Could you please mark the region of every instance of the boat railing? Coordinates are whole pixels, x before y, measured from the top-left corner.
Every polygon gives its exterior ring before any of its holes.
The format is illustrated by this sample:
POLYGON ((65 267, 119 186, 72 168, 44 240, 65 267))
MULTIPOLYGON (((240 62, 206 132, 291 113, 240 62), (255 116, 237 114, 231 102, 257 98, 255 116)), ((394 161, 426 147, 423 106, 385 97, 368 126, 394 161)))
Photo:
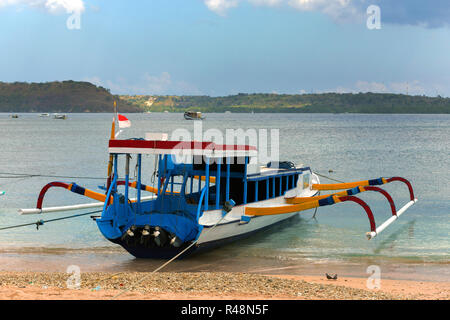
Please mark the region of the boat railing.
POLYGON ((207 189, 207 186, 206 186, 202 189, 198 204, 197 211, 197 222, 198 222, 201 216, 202 212, 203 199, 205 198, 205 194, 207 189))
POLYGON ((104 203, 103 209, 103 213, 105 213, 108 206, 109 206, 111 194, 113 189, 116 187, 117 177, 117 175, 115 175, 113 180, 112 183, 111 183, 107 193, 105 202, 104 203))
POLYGON ((328 184, 313 184, 311 190, 328 191, 342 190, 348 188, 347 190, 340 192, 331 194, 308 197, 292 197, 285 200, 288 205, 267 207, 245 207, 245 215, 263 216, 292 213, 298 212, 348 201, 354 202, 363 207, 367 214, 370 224, 370 232, 366 233, 367 238, 370 240, 379 234, 402 215, 406 210, 418 201, 415 197, 411 183, 407 179, 400 177, 394 177, 390 178, 381 178, 369 180, 346 183, 328 184), (391 217, 377 227, 373 214, 369 206, 362 200, 354 196, 365 191, 374 191, 383 195, 389 203, 391 208, 391 217), (407 185, 409 191, 410 201, 397 211, 396 207, 392 198, 388 192, 376 186, 393 182, 396 181, 402 182, 407 185))

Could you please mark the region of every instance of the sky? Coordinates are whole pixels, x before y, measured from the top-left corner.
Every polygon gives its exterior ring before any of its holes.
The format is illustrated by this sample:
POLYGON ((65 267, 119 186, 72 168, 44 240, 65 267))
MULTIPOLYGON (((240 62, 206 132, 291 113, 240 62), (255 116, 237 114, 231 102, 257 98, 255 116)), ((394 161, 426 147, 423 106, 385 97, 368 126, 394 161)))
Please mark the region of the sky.
POLYGON ((115 94, 194 95, 223 96, 240 93, 287 93, 292 94, 334 92, 389 92, 415 95, 450 96, 450 0, 172 0, 0 0, 0 82, 40 82, 69 80, 86 81, 108 88, 115 94))

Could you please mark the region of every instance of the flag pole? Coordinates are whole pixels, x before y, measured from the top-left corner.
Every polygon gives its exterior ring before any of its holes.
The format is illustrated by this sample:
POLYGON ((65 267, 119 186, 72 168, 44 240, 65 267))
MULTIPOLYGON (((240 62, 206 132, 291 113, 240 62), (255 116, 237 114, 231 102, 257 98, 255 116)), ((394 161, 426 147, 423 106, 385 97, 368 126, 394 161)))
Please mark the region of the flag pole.
MULTIPOLYGON (((113 155, 111 154, 109 158, 108 168, 107 179, 107 188, 105 189, 109 190, 112 178, 113 160, 113 155)), ((115 139, 115 126, 117 111, 117 104, 115 100, 114 103, 114 115, 112 123, 111 130, 110 139, 113 140, 115 139)))

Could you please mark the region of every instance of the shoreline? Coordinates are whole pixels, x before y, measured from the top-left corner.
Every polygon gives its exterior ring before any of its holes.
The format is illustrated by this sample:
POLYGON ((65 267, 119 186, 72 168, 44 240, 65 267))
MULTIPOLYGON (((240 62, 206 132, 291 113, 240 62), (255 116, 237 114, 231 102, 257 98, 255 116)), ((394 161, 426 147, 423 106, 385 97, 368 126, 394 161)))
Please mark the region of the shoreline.
POLYGON ((417 281, 381 279, 381 288, 369 290, 366 285, 368 278, 346 277, 340 277, 336 280, 327 280, 324 276, 274 275, 267 275, 243 273, 205 272, 185 273, 163 272, 154 274, 141 272, 103 273, 90 272, 81 274, 81 285, 79 290, 67 289, 67 281, 72 279, 73 275, 68 273, 30 272, 0 272, 0 300, 107 300, 115 298, 119 300, 269 300, 408 300, 450 300, 450 282, 417 281))
MULTIPOLYGON (((188 259, 176 260, 164 268, 163 272, 176 273, 207 273, 211 272, 226 273, 244 273, 260 275, 287 276, 303 276, 320 277, 326 273, 337 274, 341 277, 367 279, 370 273, 367 268, 374 265, 379 266, 382 279, 441 283, 450 282, 450 270, 448 262, 409 262, 378 258, 357 258, 349 260, 312 260, 308 259, 296 260, 264 259, 256 257, 232 257, 221 254, 210 253, 188 259)), ((161 266, 165 262, 158 260, 136 259, 119 250, 115 252, 93 253, 65 252, 55 252, 44 254, 40 252, 35 253, 11 252, 5 251, 0 254, 0 273, 11 272, 24 273, 31 272, 38 273, 42 272, 65 273, 68 267, 72 265, 78 266, 83 273, 118 273, 150 272, 161 266)))

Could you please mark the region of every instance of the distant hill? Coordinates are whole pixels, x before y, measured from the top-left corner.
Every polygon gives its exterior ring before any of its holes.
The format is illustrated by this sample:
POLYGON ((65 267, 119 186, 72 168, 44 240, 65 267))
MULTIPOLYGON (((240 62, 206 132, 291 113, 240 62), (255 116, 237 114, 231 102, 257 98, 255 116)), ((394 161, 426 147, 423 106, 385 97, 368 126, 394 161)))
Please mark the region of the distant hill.
POLYGON ((172 112, 196 111, 207 112, 223 112, 227 111, 236 112, 285 112, 308 113, 426 113, 450 113, 450 98, 419 96, 414 96, 398 94, 365 93, 353 94, 349 93, 343 94, 334 93, 290 95, 286 94, 242 94, 223 97, 195 96, 153 96, 149 95, 127 96, 120 96, 121 99, 147 111, 161 112, 166 110, 172 112))
POLYGON ((6 83, 0 82, 0 112, 49 112, 72 113, 91 112, 95 113, 102 112, 112 112, 114 100, 117 101, 120 112, 142 112, 142 109, 123 100, 118 97, 113 95, 105 88, 96 86, 88 82, 62 81, 64 82, 30 83, 17 82, 13 83, 6 83))
POLYGON ((123 113, 150 111, 159 112, 163 111, 178 112, 190 111, 213 112, 264 112, 268 113, 281 112, 310 113, 444 113, 450 113, 450 98, 373 93, 345 94, 332 93, 291 95, 287 94, 247 94, 243 93, 223 97, 193 96, 124 95, 120 96, 112 95, 108 89, 86 82, 65 81, 61 82, 33 83, 16 82, 12 83, 6 83, 0 82, 0 112, 57 112, 61 113, 84 112, 113 112, 113 101, 118 101, 119 111, 123 113))

